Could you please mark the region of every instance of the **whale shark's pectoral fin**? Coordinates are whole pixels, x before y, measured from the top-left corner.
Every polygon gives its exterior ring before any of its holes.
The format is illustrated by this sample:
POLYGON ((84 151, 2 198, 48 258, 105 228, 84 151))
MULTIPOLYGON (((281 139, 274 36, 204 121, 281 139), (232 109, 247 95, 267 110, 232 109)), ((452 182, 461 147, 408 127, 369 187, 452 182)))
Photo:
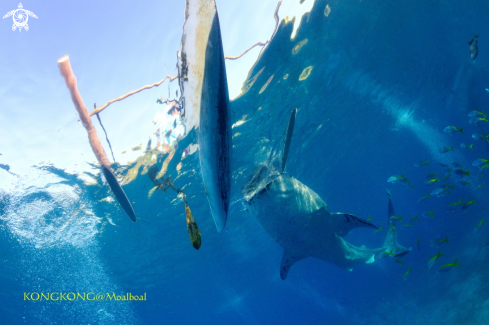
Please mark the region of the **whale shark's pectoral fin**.
POLYGON ((356 216, 350 214, 342 213, 331 213, 331 217, 334 218, 335 224, 335 232, 338 236, 345 237, 349 232, 351 230, 358 227, 368 227, 378 229, 378 227, 366 220, 356 216))
POLYGON ((287 276, 289 270, 294 263, 299 260, 305 258, 304 256, 300 256, 296 254, 292 254, 292 253, 284 249, 284 252, 281 264, 280 271, 280 275, 282 280, 285 280, 287 276))

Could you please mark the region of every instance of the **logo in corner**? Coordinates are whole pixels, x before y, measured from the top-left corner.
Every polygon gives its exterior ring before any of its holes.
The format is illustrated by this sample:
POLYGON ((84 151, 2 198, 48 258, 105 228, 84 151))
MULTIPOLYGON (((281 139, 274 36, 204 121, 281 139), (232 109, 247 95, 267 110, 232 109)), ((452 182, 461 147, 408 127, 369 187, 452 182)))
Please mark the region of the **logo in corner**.
POLYGON ((3 15, 3 19, 8 17, 13 16, 13 20, 14 24, 12 26, 12 31, 15 31, 18 27, 19 31, 21 31, 23 27, 27 32, 29 29, 29 27, 27 23, 28 19, 28 15, 37 19, 38 18, 33 12, 23 9, 23 6, 20 2, 17 10, 13 10, 9 12, 4 16, 3 15))

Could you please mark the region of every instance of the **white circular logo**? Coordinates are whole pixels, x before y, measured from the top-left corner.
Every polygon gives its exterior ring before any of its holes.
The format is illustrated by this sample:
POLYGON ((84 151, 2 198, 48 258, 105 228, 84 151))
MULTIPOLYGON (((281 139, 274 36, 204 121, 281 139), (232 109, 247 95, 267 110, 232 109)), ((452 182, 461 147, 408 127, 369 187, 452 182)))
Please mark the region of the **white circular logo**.
POLYGON ((13 10, 7 13, 3 18, 6 18, 12 16, 14 24, 13 23, 12 30, 15 31, 18 27, 19 31, 21 31, 23 27, 27 32, 29 29, 29 27, 27 23, 28 19, 28 15, 37 19, 38 17, 32 12, 23 9, 23 5, 20 3, 17 10, 13 10))

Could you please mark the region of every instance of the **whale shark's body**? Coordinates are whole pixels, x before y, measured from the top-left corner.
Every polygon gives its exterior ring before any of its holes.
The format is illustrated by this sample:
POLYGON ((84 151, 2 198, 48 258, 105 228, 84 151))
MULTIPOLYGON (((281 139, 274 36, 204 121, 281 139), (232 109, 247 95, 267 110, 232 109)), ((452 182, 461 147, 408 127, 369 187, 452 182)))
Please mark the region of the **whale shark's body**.
POLYGON ((407 249, 399 245, 393 219, 394 210, 390 199, 388 212, 389 224, 387 236, 382 247, 375 249, 354 246, 343 239, 351 229, 358 227, 368 227, 378 229, 375 225, 361 218, 345 213, 330 213, 326 203, 312 190, 298 180, 284 172, 289 147, 295 121, 296 109, 291 115, 284 143, 283 152, 280 158, 281 166, 277 169, 273 164, 274 157, 273 152, 267 165, 261 166, 243 189, 243 193, 247 209, 274 240, 284 248, 284 253, 280 269, 280 276, 284 281, 290 268, 296 261, 311 256, 327 261, 350 271, 354 265, 374 262, 376 257, 381 258, 388 255, 400 257, 408 253, 411 249, 407 249))

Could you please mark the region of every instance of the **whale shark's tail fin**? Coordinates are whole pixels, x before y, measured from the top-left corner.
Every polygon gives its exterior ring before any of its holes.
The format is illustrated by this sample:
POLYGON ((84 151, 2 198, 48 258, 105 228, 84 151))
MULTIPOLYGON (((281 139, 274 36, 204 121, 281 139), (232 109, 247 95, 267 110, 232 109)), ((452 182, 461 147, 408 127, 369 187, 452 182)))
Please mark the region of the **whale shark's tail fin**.
POLYGON ((401 257, 405 255, 413 249, 411 248, 406 248, 400 245, 397 240, 397 234, 395 224, 396 220, 393 205, 391 199, 389 199, 388 208, 388 224, 387 235, 384 241, 382 248, 383 252, 379 253, 376 258, 381 258, 389 256, 396 257, 401 257))

